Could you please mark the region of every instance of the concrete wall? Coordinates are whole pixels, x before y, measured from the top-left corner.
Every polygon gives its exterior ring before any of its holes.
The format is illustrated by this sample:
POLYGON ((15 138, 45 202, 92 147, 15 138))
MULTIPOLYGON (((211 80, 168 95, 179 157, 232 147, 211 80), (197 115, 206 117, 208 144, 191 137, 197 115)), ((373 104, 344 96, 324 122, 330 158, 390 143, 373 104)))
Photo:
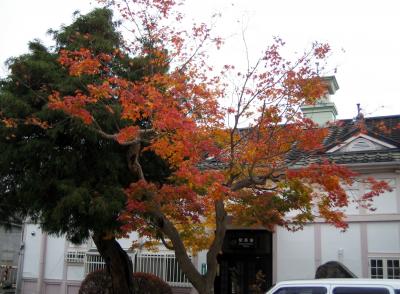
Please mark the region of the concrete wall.
MULTIPOLYGON (((274 282, 285 280, 314 278, 315 272, 318 266, 329 261, 340 261, 359 277, 369 278, 368 258, 375 256, 400 258, 400 174, 381 173, 368 175, 379 179, 386 180, 394 190, 375 198, 372 206, 377 209, 372 211, 361 207, 354 203, 344 210, 348 216, 349 228, 344 232, 323 222, 306 225, 302 231, 294 232, 289 232, 279 227, 276 232, 276 246, 274 250, 277 255, 274 267, 276 273, 274 282)), ((358 199, 361 194, 368 192, 368 188, 361 183, 347 189, 349 195, 354 199, 358 199)))
POLYGON ((348 267, 355 275, 359 277, 362 275, 361 252, 361 241, 360 224, 351 224, 345 233, 334 227, 327 225, 321 225, 321 234, 320 241, 321 255, 320 264, 323 264, 329 261, 339 261, 348 267))
MULTIPOLYGON (((386 193, 374 198, 372 205, 375 210, 371 211, 366 209, 366 214, 384 214, 399 213, 399 199, 398 195, 397 182, 399 180, 392 176, 388 175, 378 175, 376 178, 387 181, 392 188, 393 186, 393 192, 386 192, 386 193)), ((367 188, 365 192, 370 192, 367 188)))
POLYGON ((62 279, 63 277, 64 264, 65 246, 66 240, 63 238, 55 237, 51 236, 47 236, 47 247, 45 259, 46 261, 45 266, 44 279, 62 279))
POLYGON ((22 227, 17 225, 13 226, 13 225, 8 229, 3 228, 5 227, 0 226, 0 265, 14 266, 18 266, 19 251, 22 237, 22 227))
POLYGON ((372 254, 373 253, 387 253, 400 254, 400 222, 393 222, 391 223, 368 223, 367 228, 368 252, 372 254))
POLYGON ((42 236, 42 232, 38 226, 32 224, 28 224, 25 226, 24 237, 24 250, 23 273, 23 278, 33 278, 37 279, 39 274, 39 263, 41 244, 42 236))
POLYGON ((327 224, 308 225, 301 231, 293 233, 280 228, 276 231, 277 237, 277 248, 274 250, 277 255, 276 270, 276 281, 299 279, 313 279, 318 266, 329 261, 340 261, 358 277, 369 278, 368 262, 368 258, 372 256, 383 256, 400 257, 400 221, 392 222, 377 222, 351 223, 345 233, 327 224))
POLYGON ((302 278, 313 278, 315 273, 314 268, 315 259, 314 254, 314 226, 305 226, 303 230, 296 232, 289 232, 282 228, 278 228, 276 233, 277 235, 277 248, 274 248, 275 254, 277 254, 277 268, 275 268, 277 281, 286 280, 298 279, 300 274, 302 278))
POLYGON ((24 279, 22 283, 22 293, 24 294, 78 294, 79 290, 80 284, 79 282, 69 281, 64 286, 63 281, 57 280, 44 280, 43 284, 43 288, 41 293, 37 292, 37 279, 24 279))

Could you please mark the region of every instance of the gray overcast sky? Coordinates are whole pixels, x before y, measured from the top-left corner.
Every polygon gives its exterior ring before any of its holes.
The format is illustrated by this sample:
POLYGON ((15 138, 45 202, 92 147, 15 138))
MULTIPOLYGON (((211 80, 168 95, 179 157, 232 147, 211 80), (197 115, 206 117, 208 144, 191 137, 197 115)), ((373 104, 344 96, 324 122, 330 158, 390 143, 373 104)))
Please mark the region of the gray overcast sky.
MULTIPOLYGON (((337 67, 336 77, 340 87, 339 91, 332 97, 337 106, 340 118, 350 118, 356 115, 356 103, 361 103, 364 113, 370 116, 400 114, 400 97, 399 93, 400 79, 398 72, 400 68, 400 1, 394 0, 337 0, 333 1, 313 0, 187 0, 186 13, 192 18, 208 20, 208 16, 217 11, 223 12, 223 16, 217 25, 221 34, 230 37, 224 50, 217 53, 216 59, 229 63, 244 59, 243 44, 240 40, 240 30, 245 22, 246 37, 250 51, 250 57, 255 59, 272 37, 278 35, 286 41, 292 51, 300 51, 316 40, 330 43, 334 52, 329 64, 332 68, 337 67)), ((41 39, 47 44, 51 44, 45 33, 50 28, 58 29, 61 24, 69 24, 72 20, 72 14, 76 9, 84 13, 94 7, 95 0, 0 0, 0 77, 6 76, 6 70, 3 64, 6 59, 12 56, 17 56, 27 51, 27 42, 35 38, 41 39)))

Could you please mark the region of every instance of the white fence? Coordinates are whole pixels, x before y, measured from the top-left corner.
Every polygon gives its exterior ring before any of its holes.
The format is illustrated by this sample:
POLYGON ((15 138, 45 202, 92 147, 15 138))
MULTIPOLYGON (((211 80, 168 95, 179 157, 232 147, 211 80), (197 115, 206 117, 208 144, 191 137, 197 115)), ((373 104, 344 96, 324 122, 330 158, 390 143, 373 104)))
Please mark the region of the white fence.
MULTIPOLYGON (((174 254, 158 253, 137 253, 130 255, 133 265, 134 272, 142 272, 154 274, 166 282, 171 286, 178 287, 191 287, 190 283, 179 267, 174 254)), ((105 264, 101 256, 97 253, 87 252, 85 260, 85 275, 96 270, 104 268, 105 264)))
POLYGON ((86 255, 84 264, 85 266, 85 275, 86 275, 91 272, 105 268, 105 264, 103 258, 97 253, 89 253, 89 251, 86 255))
POLYGON ((190 287, 191 285, 186 277, 180 269, 174 254, 135 254, 132 261, 133 261, 134 271, 137 272, 142 272, 151 273, 159 277, 165 281, 172 286, 179 287, 190 287))

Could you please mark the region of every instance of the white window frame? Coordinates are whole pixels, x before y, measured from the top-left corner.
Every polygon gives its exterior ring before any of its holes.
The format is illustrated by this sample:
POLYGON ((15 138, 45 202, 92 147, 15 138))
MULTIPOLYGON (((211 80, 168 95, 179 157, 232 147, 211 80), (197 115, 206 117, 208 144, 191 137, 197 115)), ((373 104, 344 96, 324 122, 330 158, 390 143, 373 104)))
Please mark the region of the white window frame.
MULTIPOLYGON (((399 279, 400 277, 400 272, 397 277, 393 275, 395 277, 389 277, 388 274, 388 269, 389 269, 388 265, 388 261, 391 260, 395 260, 399 262, 399 266, 395 268, 399 268, 399 272, 400 270, 400 255, 394 255, 392 256, 369 256, 368 265, 369 274, 369 278, 376 279, 399 279), (378 278, 379 277, 373 277, 372 274, 372 270, 371 261, 373 260, 377 260, 375 261, 381 260, 382 262, 382 270, 383 276, 378 278)), ((394 266, 393 269, 395 269, 394 266)))

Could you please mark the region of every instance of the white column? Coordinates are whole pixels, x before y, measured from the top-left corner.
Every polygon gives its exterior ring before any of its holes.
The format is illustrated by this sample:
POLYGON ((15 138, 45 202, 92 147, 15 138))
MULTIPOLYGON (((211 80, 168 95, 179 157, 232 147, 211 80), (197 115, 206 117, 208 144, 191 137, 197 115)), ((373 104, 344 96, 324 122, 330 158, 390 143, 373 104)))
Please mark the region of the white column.
POLYGON ((39 294, 44 293, 43 288, 44 275, 46 260, 47 239, 47 234, 46 232, 42 232, 41 246, 40 250, 39 267, 39 272, 38 276, 36 293, 39 294))
POLYGON ((322 263, 322 250, 321 231, 321 225, 320 223, 316 223, 312 226, 314 226, 314 256, 315 268, 314 272, 316 273, 316 271, 318 268, 322 263))
POLYGON ((64 249, 63 264, 63 270, 62 279, 61 290, 60 294, 67 294, 67 277, 68 265, 65 259, 68 250, 69 244, 69 243, 65 237, 64 249))

